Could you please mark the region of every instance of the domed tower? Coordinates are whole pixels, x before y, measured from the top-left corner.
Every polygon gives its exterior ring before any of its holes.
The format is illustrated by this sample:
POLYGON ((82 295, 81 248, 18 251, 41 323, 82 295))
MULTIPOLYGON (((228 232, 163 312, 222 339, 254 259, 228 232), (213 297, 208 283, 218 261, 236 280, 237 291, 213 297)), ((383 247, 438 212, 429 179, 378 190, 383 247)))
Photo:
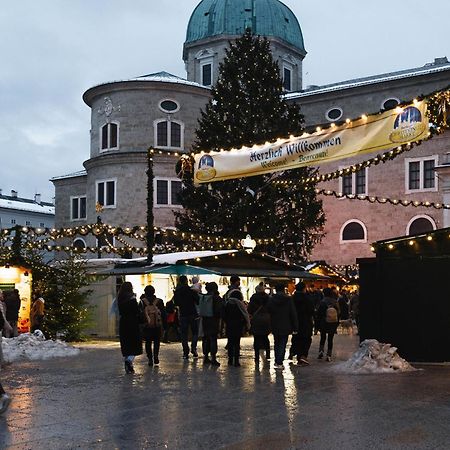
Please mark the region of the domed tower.
POLYGON ((186 65, 187 79, 205 86, 212 86, 217 81, 219 64, 225 58, 225 50, 229 45, 229 41, 241 37, 247 28, 251 28, 254 34, 267 37, 270 41, 273 58, 279 63, 281 77, 286 91, 297 91, 302 89, 302 62, 306 54, 302 33, 298 20, 290 9, 279 0, 202 0, 195 9, 191 16, 188 26, 186 39, 183 51, 183 59, 186 65))

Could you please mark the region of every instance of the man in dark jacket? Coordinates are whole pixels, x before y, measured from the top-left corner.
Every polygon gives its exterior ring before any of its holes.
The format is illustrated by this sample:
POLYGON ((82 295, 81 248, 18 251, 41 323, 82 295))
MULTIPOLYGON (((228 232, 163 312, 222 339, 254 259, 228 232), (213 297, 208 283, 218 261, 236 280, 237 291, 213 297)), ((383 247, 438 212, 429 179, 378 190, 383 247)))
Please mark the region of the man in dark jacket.
POLYGON ((13 290, 5 292, 4 301, 6 308, 6 318, 10 325, 13 331, 6 333, 5 337, 18 337, 18 321, 21 302, 18 289, 13 290))
POLYGON ((292 337, 293 344, 290 353, 297 355, 298 363, 308 365, 308 355, 312 340, 315 310, 313 298, 306 292, 306 287, 303 282, 299 282, 296 286, 296 291, 294 292, 293 299, 294 304, 297 314, 299 328, 298 330, 298 334, 292 337))
POLYGON ((331 288, 324 288, 323 293, 324 297, 319 306, 317 313, 317 317, 320 329, 320 342, 318 359, 322 359, 324 354, 325 341, 328 340, 326 361, 331 361, 332 355, 334 333, 336 333, 339 322, 339 306, 331 288))
POLYGON ((275 365, 275 369, 283 369, 283 363, 289 335, 298 331, 298 321, 296 311, 291 297, 285 294, 285 289, 284 285, 277 285, 275 288, 275 293, 271 298, 269 302, 268 307, 271 318, 271 326, 274 339, 275 365))
POLYGON ((269 296, 265 291, 263 283, 260 283, 256 288, 254 293, 251 298, 247 310, 251 318, 250 320, 251 326, 250 330, 254 337, 254 343, 255 363, 258 367, 260 356, 260 350, 265 350, 266 360, 270 360, 270 342, 268 336, 270 333, 270 316, 267 307, 269 300, 269 296))
POLYGON ((189 350, 188 333, 190 328, 192 334, 191 351, 194 358, 198 358, 197 347, 198 336, 199 318, 197 307, 199 298, 197 292, 189 287, 187 277, 183 275, 179 277, 179 283, 175 291, 173 299, 174 304, 179 308, 179 317, 181 332, 181 338, 183 350, 183 359, 189 359, 189 350))

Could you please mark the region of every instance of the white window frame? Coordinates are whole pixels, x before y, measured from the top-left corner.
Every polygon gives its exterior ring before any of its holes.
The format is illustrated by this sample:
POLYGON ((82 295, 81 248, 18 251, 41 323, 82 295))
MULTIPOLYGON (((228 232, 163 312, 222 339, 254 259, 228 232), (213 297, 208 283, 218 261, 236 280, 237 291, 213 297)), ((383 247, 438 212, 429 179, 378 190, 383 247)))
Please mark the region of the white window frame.
POLYGON ((159 109, 166 114, 172 114, 178 112, 180 109, 180 103, 176 100, 172 98, 165 98, 161 100, 160 101, 158 105, 159 109), (175 110, 171 111, 166 110, 161 106, 164 101, 169 101, 174 103, 178 106, 177 107, 175 110))
POLYGON ((358 219, 350 219, 345 222, 342 226, 340 230, 339 238, 340 240, 340 244, 345 244, 352 243, 350 244, 357 243, 367 243, 367 228, 365 224, 363 222, 358 219), (348 224, 352 223, 355 222, 361 225, 363 229, 364 233, 364 239, 350 240, 344 240, 343 237, 343 232, 345 228, 348 224))
POLYGON ((343 110, 341 107, 337 106, 333 106, 326 111, 325 116, 326 120, 330 122, 335 122, 341 120, 343 115, 343 110), (331 118, 329 117, 329 113, 334 110, 339 110, 340 112, 340 116, 337 118, 331 118))
POLYGON ((168 120, 168 117, 163 119, 158 119, 154 121, 154 143, 155 148, 169 149, 182 150, 184 147, 184 133, 185 127, 184 122, 177 120, 168 120), (158 124, 164 122, 168 122, 169 126, 167 128, 167 141, 169 145, 166 146, 158 145, 158 135, 157 128, 158 124), (181 126, 180 135, 180 146, 172 146, 171 137, 171 123, 176 123, 181 126))
POLYGON ((432 224, 433 230, 436 230, 437 228, 435 220, 430 216, 429 215, 421 214, 422 215, 417 215, 411 218, 407 225, 406 230, 406 235, 407 237, 410 233, 410 228, 413 222, 418 219, 422 218, 426 219, 432 224))
POLYGON ((112 205, 102 205, 103 209, 113 209, 117 207, 117 178, 111 178, 107 179, 95 180, 95 190, 96 206, 99 202, 98 195, 98 186, 100 183, 104 183, 104 198, 106 201, 106 183, 109 182, 114 182, 114 204, 112 205))
POLYGON ((182 205, 175 205, 171 203, 172 201, 172 194, 171 189, 172 185, 172 181, 180 182, 180 179, 172 177, 173 178, 167 177, 155 177, 154 180, 154 207, 157 208, 182 208, 182 205), (166 204, 158 204, 157 201, 157 181, 167 181, 168 183, 168 203, 166 204))
POLYGON ((405 193, 408 194, 420 192, 438 192, 438 178, 437 171, 435 171, 435 186, 432 188, 424 188, 424 161, 434 160, 435 166, 438 166, 438 155, 429 155, 431 156, 426 156, 414 158, 405 158, 405 193), (409 165, 413 162, 420 162, 420 170, 419 174, 420 182, 420 187, 417 189, 409 189, 409 165))
POLYGON ((199 71, 197 79, 201 85, 207 87, 211 87, 214 83, 214 59, 215 53, 212 49, 208 48, 209 49, 201 49, 195 56, 195 60, 199 61, 198 68, 199 71), (203 84, 203 66, 211 64, 211 84, 207 85, 203 84))
POLYGON ((86 195, 82 195, 78 196, 70 196, 70 221, 79 221, 86 220, 87 218, 87 199, 86 195), (82 199, 82 198, 86 199, 86 217, 80 218, 82 217, 74 218, 73 217, 73 201, 74 199, 78 199, 78 216, 80 216, 80 199, 82 199))
POLYGON ((380 106, 380 110, 384 110, 385 109, 384 105, 387 101, 392 100, 398 101, 397 102, 397 106, 398 105, 401 103, 399 99, 396 97, 387 97, 381 102, 380 106))
MULTIPOLYGON (((358 172, 351 172, 352 178, 352 193, 346 195, 368 195, 368 173, 369 175, 368 167, 364 167, 366 168, 359 170, 365 170, 365 189, 364 193, 362 193, 356 194, 356 173, 358 172)), ((343 176, 339 177, 339 193, 343 194, 343 176)), ((339 170, 343 170, 349 167, 347 166, 342 166, 344 167, 339 167, 339 170)), ((349 174, 343 174, 346 175, 351 175, 349 174)))
POLYGON ((110 151, 119 150, 120 134, 120 122, 116 121, 109 121, 111 122, 107 122, 100 126, 99 131, 99 149, 100 153, 102 153, 110 151), (108 144, 106 148, 102 149, 102 137, 103 135, 102 130, 104 126, 107 126, 111 124, 115 124, 117 127, 117 146, 115 147, 109 147, 110 139, 111 139, 110 134, 110 127, 108 127, 107 140, 108 138, 108 144))
POLYGON ((214 61, 213 57, 209 57, 200 61, 200 85, 208 87, 212 87, 214 80, 214 61), (208 65, 212 66, 211 67, 211 83, 209 84, 205 84, 203 78, 203 67, 208 65))
POLYGON ((282 75, 283 89, 287 92, 292 92, 293 88, 293 74, 294 72, 293 67, 291 64, 284 62, 283 61, 282 70, 282 75), (290 74, 290 84, 289 89, 286 89, 285 86, 285 82, 284 77, 285 73, 285 69, 289 70, 290 74))

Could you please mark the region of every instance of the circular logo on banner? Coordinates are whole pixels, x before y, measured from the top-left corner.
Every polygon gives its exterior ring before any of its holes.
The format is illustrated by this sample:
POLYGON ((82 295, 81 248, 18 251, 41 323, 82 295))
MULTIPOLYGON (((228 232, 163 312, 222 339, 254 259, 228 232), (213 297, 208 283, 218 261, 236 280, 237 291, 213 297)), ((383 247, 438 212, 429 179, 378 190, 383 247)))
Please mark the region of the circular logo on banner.
POLYGON ((203 155, 199 162, 198 169, 196 173, 196 178, 201 181, 208 181, 213 179, 216 175, 216 171, 214 168, 214 160, 212 156, 208 155, 203 155))
POLYGON ((392 142, 397 143, 402 143, 410 141, 418 137, 425 131, 426 125, 422 121, 422 114, 418 108, 410 106, 406 108, 399 114, 397 116, 394 123, 394 130, 389 137, 392 142))

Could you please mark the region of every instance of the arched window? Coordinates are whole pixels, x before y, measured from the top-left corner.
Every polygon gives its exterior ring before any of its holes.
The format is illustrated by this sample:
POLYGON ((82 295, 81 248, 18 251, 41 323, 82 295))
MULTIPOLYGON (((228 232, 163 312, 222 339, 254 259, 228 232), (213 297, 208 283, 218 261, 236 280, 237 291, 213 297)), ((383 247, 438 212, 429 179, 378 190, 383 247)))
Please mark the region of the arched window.
POLYGON ((424 215, 420 215, 412 218, 407 226, 406 234, 409 235, 420 234, 427 233, 436 229, 436 225, 434 221, 430 216, 424 215))
POLYGON ((184 126, 181 122, 172 120, 161 120, 155 122, 155 137, 156 147, 166 147, 180 149, 183 147, 184 130, 184 126))
POLYGON ((73 242, 73 247, 78 250, 84 250, 86 247, 86 242, 81 238, 76 238, 73 242))
POLYGON ((118 148, 119 136, 119 124, 115 122, 111 122, 106 124, 101 127, 100 138, 100 151, 104 151, 116 149, 118 148))
POLYGON ((364 223, 356 219, 353 219, 348 221, 342 226, 340 235, 340 239, 341 243, 344 242, 367 242, 367 230, 364 223))

